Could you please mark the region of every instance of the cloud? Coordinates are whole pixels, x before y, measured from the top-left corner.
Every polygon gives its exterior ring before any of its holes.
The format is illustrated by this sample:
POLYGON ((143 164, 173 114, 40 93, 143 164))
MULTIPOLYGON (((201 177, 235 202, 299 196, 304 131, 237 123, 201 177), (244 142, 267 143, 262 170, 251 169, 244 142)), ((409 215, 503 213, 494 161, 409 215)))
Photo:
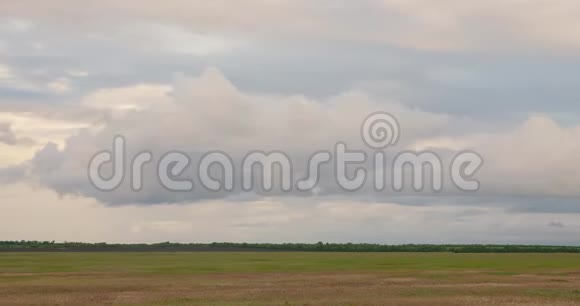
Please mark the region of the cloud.
POLYGON ((486 157, 486 167, 482 168, 481 174, 485 181, 483 190, 499 194, 522 194, 564 196, 575 197, 580 196, 578 186, 580 186, 580 165, 577 160, 580 153, 580 126, 562 127, 546 116, 537 115, 531 117, 522 125, 511 132, 481 139, 473 149, 486 157))
POLYGON ((93 110, 89 113, 85 110, 81 110, 77 107, 67 107, 56 109, 37 107, 39 108, 27 108, 25 112, 21 109, 22 105, 15 106, 15 111, 10 111, 5 105, 3 111, 0 111, 0 150, 2 153, 0 156, 0 169, 7 167, 28 167, 27 162, 33 158, 36 153, 48 143, 52 143, 63 146, 66 139, 83 128, 87 128, 97 123, 106 116, 93 110))
POLYGON ((307 239, 344 241, 427 242, 574 242, 580 199, 578 157, 580 153, 579 59, 580 39, 573 30, 580 27, 580 4, 573 0, 487 1, 440 0, 294 1, 196 1, 174 0, 155 2, 106 0, 90 3, 69 0, 37 1, 0 1, 0 195, 8 224, 0 229, 15 239, 54 239, 53 233, 64 240, 152 241, 205 239, 242 241, 259 239, 283 241, 307 239), (194 176, 197 159, 210 149, 230 152, 236 163, 251 150, 284 150, 293 159, 298 176, 304 174, 307 155, 344 140, 352 148, 369 149, 360 142, 359 128, 365 116, 378 109, 394 113, 402 124, 401 143, 387 153, 405 149, 436 151, 446 163, 461 150, 474 150, 484 157, 485 163, 476 176, 482 187, 476 194, 459 193, 447 179, 443 193, 388 192, 377 193, 367 186, 354 194, 337 188, 332 172, 324 167, 319 187, 312 193, 247 191, 171 193, 158 186, 154 164, 163 152, 183 150, 194 159, 185 176, 194 176), (98 192, 87 182, 87 162, 96 152, 109 149, 116 134, 126 136, 129 156, 146 149, 157 157, 146 169, 144 191, 135 194, 126 183, 113 193, 98 192), (28 222, 33 214, 39 224, 24 232, 21 224, 28 222), (33 190, 16 182, 37 186, 33 190))
POLYGON ((136 32, 144 36, 140 39, 136 39, 136 42, 146 42, 145 48, 151 48, 151 39, 163 51, 172 54, 178 54, 198 56, 203 56, 219 54, 236 51, 241 48, 243 44, 240 40, 233 37, 204 33, 197 33, 182 27, 173 25, 153 24, 137 24, 129 27, 126 31, 134 37, 136 32))
POLYGON ((15 145, 17 141, 16 137, 13 133, 9 124, 5 123, 0 123, 0 142, 3 143, 10 145, 15 145))
POLYGON ((52 79, 52 76, 45 76, 45 72, 37 71, 32 73, 21 69, 12 65, 0 63, 0 103, 6 103, 6 100, 13 100, 17 99, 26 100, 33 100, 41 98, 48 98, 52 95, 62 95, 68 93, 72 90, 72 83, 67 77, 59 77, 52 79), (43 76, 39 78, 39 74, 43 76))
POLYGON ((61 143, 68 137, 77 132, 79 129, 91 126, 91 121, 86 121, 89 116, 83 118, 82 112, 76 111, 72 109, 57 111, 61 114, 56 114, 39 110, 35 112, 7 112, 0 112, 0 122, 3 122, 3 128, 0 128, 6 139, 14 144, 18 144, 17 139, 21 139, 23 145, 31 145, 34 143, 41 144, 45 144, 50 142, 61 143))
MULTIPOLYGON (((112 193, 96 191, 86 180, 87 165, 94 154, 111 147, 112 140, 115 135, 122 135, 127 141, 129 156, 145 150, 153 152, 156 161, 167 152, 176 150, 187 152, 193 158, 192 165, 205 153, 214 150, 227 151, 238 164, 247 153, 256 150, 284 150, 297 164, 296 173, 305 173, 307 157, 317 151, 333 149, 336 142, 344 141, 358 148, 363 146, 359 135, 361 122, 372 112, 385 109, 397 115, 405 132, 404 143, 416 138, 434 135, 447 124, 448 116, 428 113, 408 108, 396 102, 374 101, 362 93, 348 92, 323 101, 312 100, 302 96, 278 96, 250 94, 240 91, 216 69, 209 69, 198 78, 182 78, 177 81, 169 96, 167 87, 138 86, 97 92, 85 99, 88 105, 95 105, 117 107, 139 103, 140 108, 130 108, 120 116, 101 123, 98 128, 82 131, 68 139, 62 149, 50 144, 32 158, 33 172, 38 181, 62 193, 83 194, 112 204, 181 202, 232 196, 232 194, 203 191, 188 193, 169 192, 160 187, 151 186, 140 193, 132 192, 127 185, 112 193)), ((156 167, 148 167, 146 178, 155 178, 156 167)), ((340 192, 338 187, 329 187, 328 193, 340 192)), ((328 173, 327 184, 331 185, 332 174, 328 173)))
MULTIPOLYGON (((472 133, 463 120, 441 114, 424 112, 393 101, 376 101, 361 92, 349 92, 324 100, 315 100, 300 96, 260 95, 240 91, 216 69, 209 69, 197 78, 179 78, 173 86, 142 85, 100 91, 87 97, 87 106, 120 107, 125 111, 69 138, 61 147, 51 144, 40 150, 30 162, 34 180, 63 194, 81 194, 109 204, 135 204, 182 203, 241 196, 239 176, 235 178, 236 192, 211 192, 198 188, 191 192, 168 192, 157 183, 155 166, 162 154, 176 150, 187 153, 193 160, 184 177, 195 178, 195 166, 204 153, 219 150, 228 152, 239 170, 242 157, 254 150, 270 151, 279 149, 288 154, 298 175, 305 174, 309 155, 321 150, 331 150, 338 141, 346 142, 350 148, 367 150, 360 138, 360 126, 368 114, 378 110, 387 111, 395 115, 401 124, 402 136, 398 147, 389 149, 392 155, 404 149, 433 150, 442 158, 444 167, 451 164, 451 159, 461 150, 473 150, 483 156, 485 164, 476 177, 481 183, 481 190, 472 196, 481 197, 580 197, 577 187, 580 183, 575 159, 580 153, 580 127, 562 127, 547 117, 538 115, 530 118, 522 125, 511 131, 483 134, 472 133), (127 142, 127 156, 133 156, 144 150, 152 152, 155 160, 145 168, 146 187, 140 192, 132 192, 127 181, 118 189, 112 192, 99 192, 87 180, 87 167, 92 156, 98 152, 110 149, 115 135, 123 135, 127 142)), ((319 186, 315 193, 301 193, 265 192, 258 187, 251 192, 258 198, 273 196, 343 197, 389 199, 388 194, 374 192, 370 182, 357 193, 345 192, 336 185, 332 169, 322 166, 319 186)), ((462 196, 445 174, 443 195, 451 197, 462 196)), ((404 196, 433 196, 427 189, 422 193, 407 191, 395 195, 404 196)), ((385 171, 397 171, 388 167, 385 171)))
POLYGON ((71 91, 71 85, 70 81, 66 78, 60 78, 58 79, 50 82, 46 85, 49 90, 57 94, 63 94, 68 92, 71 91))
POLYGON ((504 2, 500 0, 472 2, 457 0, 433 1, 423 0, 344 1, 336 2, 329 1, 313 3, 308 1, 268 1, 250 0, 233 3, 225 1, 194 1, 172 0, 161 3, 144 3, 134 0, 115 1, 109 0, 86 6, 72 0, 51 1, 50 5, 39 4, 31 0, 14 3, 7 2, 0 4, 0 9, 6 16, 18 16, 22 25, 28 19, 39 21, 70 24, 87 28, 104 25, 103 21, 94 16, 108 15, 107 22, 143 21, 153 23, 175 24, 180 26, 205 32, 239 33, 271 39, 300 37, 327 40, 343 40, 387 44, 417 49, 453 51, 469 50, 510 52, 535 47, 551 52, 562 51, 572 52, 580 47, 580 41, 571 29, 579 28, 580 7, 575 1, 567 0, 546 1, 542 0, 504 2), (253 14, 239 14, 243 10, 253 14))
POLYGON ((484 164, 478 172, 478 178, 481 188, 476 195, 482 197, 522 197, 520 205, 530 211, 537 210, 545 211, 551 207, 555 210, 572 210, 580 197, 579 185, 580 187, 580 167, 577 161, 580 151, 580 125, 562 126, 546 115, 537 114, 531 116, 523 123, 510 130, 493 133, 474 133, 455 136, 428 138, 419 140, 411 147, 417 150, 433 150, 444 156, 449 156, 449 152, 468 150, 476 152, 484 158, 484 164), (562 206, 558 204, 562 202, 571 203, 562 206))
POLYGON ((19 166, 12 166, 0 167, 0 185, 5 185, 12 184, 20 182, 22 182, 22 178, 26 176, 28 168, 22 165, 17 165, 19 166))
POLYGON ((228 241, 241 242, 363 242, 392 244, 409 243, 490 243, 578 245, 577 237, 580 221, 579 214, 555 213, 526 213, 514 214, 499 208, 480 207, 476 209, 461 205, 415 206, 347 200, 311 201, 301 198, 282 198, 243 202, 222 200, 201 202, 194 205, 175 205, 104 207, 94 200, 80 196, 60 196, 52 190, 19 184, 12 184, 0 189, 0 200, 3 206, 4 221, 0 223, 0 230, 6 240, 41 240, 106 242, 161 242, 165 241, 196 242, 228 241), (547 224, 553 220, 567 224, 562 228, 537 227, 538 224, 547 224))
MULTIPOLYGON (((175 5, 140 3, 133 8, 130 1, 95 3, 93 9, 109 16, 107 23, 94 19, 93 13, 78 8, 78 3, 57 0, 53 7, 33 14, 30 10, 19 15, 16 4, 14 14, 37 25, 25 33, 0 32, 1 61, 16 79, 0 85, 0 103, 17 103, 21 100, 44 104, 72 104, 98 89, 122 88, 139 84, 171 84, 175 73, 198 74, 207 66, 216 66, 243 91, 279 94, 300 94, 321 99, 355 88, 360 84, 377 84, 369 93, 427 111, 460 115, 506 125, 523 120, 532 112, 543 113, 568 122, 580 120, 577 88, 580 84, 576 75, 580 62, 574 52, 551 52, 562 48, 552 44, 525 43, 527 34, 498 27, 498 19, 510 22, 531 11, 517 7, 507 12, 494 12, 498 7, 525 6, 535 2, 519 2, 510 5, 446 1, 436 7, 432 3, 391 1, 383 4, 379 1, 366 1, 313 4, 303 2, 265 3, 249 1, 242 4, 206 4, 175 1, 175 5), (444 50, 415 46, 397 40, 421 40, 414 36, 425 37, 441 44, 458 45, 444 50), (239 5, 251 8, 252 18, 239 13, 239 5), (59 3, 76 13, 67 15, 58 9, 59 3), (86 77, 72 77, 70 71, 88 72, 86 77), (60 79, 68 79, 69 90, 60 83, 60 79), (496 37, 497 32, 509 38, 496 37), (477 44, 470 48, 471 39, 477 44), (46 84, 57 86, 51 90, 46 84), (452 7, 446 11, 443 4, 452 7), (42 45, 38 51, 33 45, 42 45)), ((571 31, 561 31, 565 36, 571 31)))
POLYGON ((1 122, 0 123, 0 143, 13 146, 16 145, 22 145, 29 146, 35 144, 34 140, 33 140, 29 138, 18 138, 13 131, 11 126, 9 123, 1 122))
POLYGON ((169 104, 171 99, 170 95, 172 87, 166 85, 156 84, 140 84, 135 86, 115 88, 100 89, 84 97, 81 104, 89 108, 112 111, 115 116, 122 116, 125 112, 138 111, 142 111, 150 108, 156 104, 169 104))
POLYGON ((0 86, 5 87, 10 87, 16 89, 26 89, 30 87, 30 83, 29 85, 28 82, 22 80, 16 73, 13 68, 6 64, 0 63, 0 86))

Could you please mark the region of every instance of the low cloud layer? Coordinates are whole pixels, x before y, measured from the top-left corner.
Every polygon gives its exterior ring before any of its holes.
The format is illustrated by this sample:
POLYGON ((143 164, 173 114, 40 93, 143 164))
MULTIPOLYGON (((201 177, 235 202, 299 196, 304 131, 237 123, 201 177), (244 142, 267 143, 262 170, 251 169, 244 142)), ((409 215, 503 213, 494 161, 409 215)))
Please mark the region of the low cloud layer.
MULTIPOLYGON (((333 150, 335 143, 344 142, 353 150, 373 151, 361 141, 360 131, 362 123, 369 114, 378 111, 387 111, 397 118, 401 126, 401 138, 397 147, 388 148, 387 174, 397 170, 389 166, 395 155, 403 150, 432 151, 440 156, 445 166, 444 173, 448 177, 452 157, 466 150, 477 152, 484 158, 484 165, 474 178, 480 181, 481 188, 478 192, 466 193, 455 188, 449 179, 445 179, 442 196, 454 197, 463 196, 487 198, 494 197, 543 197, 578 198, 579 169, 575 159, 580 152, 580 127, 563 127, 543 115, 532 116, 521 125, 508 131, 493 133, 469 133, 468 123, 456 117, 413 109, 394 101, 375 100, 362 92, 349 92, 324 100, 315 100, 302 96, 283 96, 257 95, 240 91, 216 69, 209 69, 197 78, 180 77, 172 86, 140 86, 89 95, 87 106, 100 109, 109 107, 116 115, 67 139, 62 147, 52 144, 46 145, 28 162, 30 179, 63 194, 78 194, 111 204, 151 204, 197 202, 205 199, 284 196, 331 197, 342 196, 351 198, 380 200, 398 196, 434 196, 430 190, 415 192, 409 187, 402 192, 391 191, 377 192, 369 185, 357 192, 347 192, 338 187, 330 167, 321 169, 321 180, 314 192, 265 192, 258 184, 253 191, 241 191, 240 177, 236 177, 235 190, 231 192, 214 192, 198 188, 190 192, 171 192, 164 189, 157 179, 156 162, 166 153, 173 151, 185 152, 193 159, 182 178, 193 178, 200 158, 209 151, 223 151, 230 155, 239 170, 241 161, 245 155, 256 150, 285 152, 292 160, 295 173, 306 175, 308 157, 319 150, 333 150), (98 151, 111 150, 113 138, 121 134, 127 142, 127 157, 130 161, 138 152, 149 151, 154 155, 154 162, 144 168, 145 188, 138 193, 130 189, 127 178, 118 190, 110 192, 99 192, 87 179, 89 161, 98 151), (146 91, 148 99, 134 99, 146 91), (149 93, 156 88, 164 89, 156 95, 149 93), (107 104, 112 97, 121 104, 107 104)), ((371 167, 370 176, 376 170, 371 167)))
POLYGON ((105 207, 94 200, 80 197, 60 197, 53 191, 16 184, 0 190, 6 220, 0 224, 0 230, 8 240, 53 240, 71 241, 146 242, 174 241, 191 242, 235 241, 276 242, 361 242, 397 244, 402 243, 500 243, 523 244, 559 244, 576 245, 580 221, 578 214, 552 213, 522 213, 514 214, 501 208, 477 207, 458 205, 426 206, 422 207, 383 203, 360 202, 347 200, 311 201, 300 198, 267 199, 240 203, 235 201, 207 201, 191 205, 105 207), (554 220, 564 223, 564 227, 547 226, 554 220))

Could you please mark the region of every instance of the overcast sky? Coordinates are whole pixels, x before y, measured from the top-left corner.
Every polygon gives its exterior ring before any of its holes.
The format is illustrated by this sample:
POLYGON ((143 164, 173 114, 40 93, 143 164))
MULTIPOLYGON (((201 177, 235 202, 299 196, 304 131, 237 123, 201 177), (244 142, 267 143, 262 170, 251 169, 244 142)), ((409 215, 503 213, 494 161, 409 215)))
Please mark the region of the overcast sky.
MULTIPOLYGON (((186 242, 230 241, 265 242, 487 243, 580 244, 580 77, 580 2, 573 0, 478 0, 258 1, 112 0, 92 1, 58 0, 44 1, 23 0, 0 2, 0 240, 31 240, 137 242, 179 241, 186 242), (438 194, 409 192, 378 194, 366 189, 353 193, 330 187, 330 178, 323 177, 320 188, 311 193, 268 194, 256 190, 228 194, 203 192, 173 193, 148 183, 140 193, 123 187, 114 192, 98 192, 88 181, 87 168, 90 158, 99 151, 110 149, 115 135, 124 135, 130 154, 147 150, 157 156, 176 149, 197 156, 218 148, 238 159, 251 150, 282 150, 298 160, 341 141, 360 147, 360 126, 366 116, 376 110, 395 114, 402 128, 398 150, 432 150, 447 158, 464 150, 477 151, 486 162, 477 175, 482 188, 473 194, 447 190, 438 194)), ((154 169, 148 169, 146 179, 155 175, 154 169)))

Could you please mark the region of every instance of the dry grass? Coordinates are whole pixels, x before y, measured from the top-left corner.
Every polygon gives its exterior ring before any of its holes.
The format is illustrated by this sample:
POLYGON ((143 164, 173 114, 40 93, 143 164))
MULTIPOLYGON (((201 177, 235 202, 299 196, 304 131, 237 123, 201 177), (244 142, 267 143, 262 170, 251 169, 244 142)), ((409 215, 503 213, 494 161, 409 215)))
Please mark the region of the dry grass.
POLYGON ((0 255, 0 305, 80 305, 103 304, 129 305, 136 304, 163 305, 368 305, 580 305, 580 267, 575 256, 563 255, 461 255, 429 254, 419 255, 397 254, 298 254, 294 253, 246 254, 140 254, 24 254, 0 255))
POLYGON ((182 275, 175 276, 118 274, 114 273, 89 273, 5 274, 0 277, 0 305, 58 304, 124 304, 227 305, 414 305, 486 305, 490 304, 513 305, 523 304, 542 305, 578 305, 580 301, 580 279, 574 275, 490 275, 485 273, 448 271, 418 273, 414 272, 378 273, 367 272, 353 273, 270 273, 248 274, 182 275))

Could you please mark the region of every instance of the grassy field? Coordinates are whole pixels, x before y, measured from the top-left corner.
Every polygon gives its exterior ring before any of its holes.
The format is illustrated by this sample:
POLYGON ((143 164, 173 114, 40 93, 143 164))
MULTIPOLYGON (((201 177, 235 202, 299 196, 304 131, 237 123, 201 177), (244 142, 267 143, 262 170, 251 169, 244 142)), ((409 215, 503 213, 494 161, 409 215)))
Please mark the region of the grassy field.
POLYGON ((196 253, 0 253, 0 305, 21 304, 81 304, 218 305, 415 305, 483 305, 494 304, 580 305, 580 255, 572 254, 460 254, 438 253, 300 253, 262 252, 256 253, 200 252, 196 253))

